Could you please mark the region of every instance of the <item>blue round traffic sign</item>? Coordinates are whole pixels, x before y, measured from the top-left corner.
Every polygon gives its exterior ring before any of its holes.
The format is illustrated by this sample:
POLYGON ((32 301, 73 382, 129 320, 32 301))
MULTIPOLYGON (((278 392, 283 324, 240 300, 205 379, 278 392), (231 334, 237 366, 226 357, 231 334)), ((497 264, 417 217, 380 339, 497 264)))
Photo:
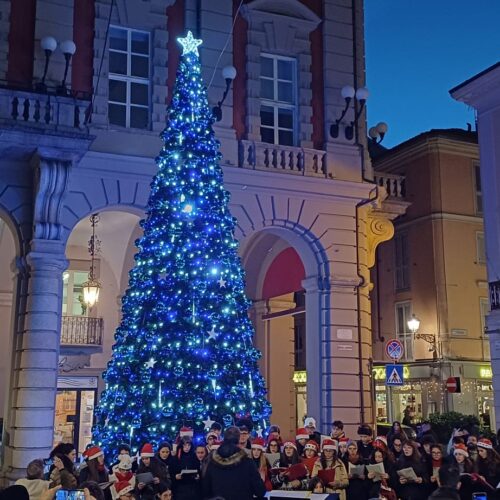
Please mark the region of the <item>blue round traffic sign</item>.
POLYGON ((397 361, 402 358, 404 353, 404 349, 403 345, 399 340, 395 339, 391 339, 386 343, 385 350, 387 356, 393 360, 397 361))

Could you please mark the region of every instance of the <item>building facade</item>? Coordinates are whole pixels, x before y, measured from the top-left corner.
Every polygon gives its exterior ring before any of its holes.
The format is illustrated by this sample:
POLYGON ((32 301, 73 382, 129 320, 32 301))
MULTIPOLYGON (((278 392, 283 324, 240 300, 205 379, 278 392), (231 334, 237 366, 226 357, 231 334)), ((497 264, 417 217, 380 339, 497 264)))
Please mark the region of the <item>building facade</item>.
POLYGON ((486 319, 486 333, 490 346, 496 421, 496 427, 500 429, 500 223, 500 217, 498 206, 500 187, 500 86, 500 62, 451 89, 450 93, 453 98, 474 108, 477 113, 478 137, 481 160, 481 175, 487 263, 488 288, 491 309, 486 319))
POLYGON ((101 375, 111 354, 114 331, 120 320, 120 300, 126 287, 152 178, 157 168, 153 160, 162 146, 159 134, 163 129, 179 56, 176 38, 190 28, 205 42, 199 49, 210 102, 218 103, 226 86, 219 69, 230 63, 238 72, 223 108, 222 119, 213 126, 221 144, 226 188, 231 192, 231 209, 238 222, 237 231, 256 331, 255 342, 263 354, 261 365, 274 409, 272 419, 290 436, 306 413, 314 416, 325 433, 335 416, 352 429, 361 421, 373 422, 371 374, 372 342, 369 268, 373 265, 376 245, 392 236, 392 220, 405 211, 406 203, 376 184, 366 149, 362 104, 353 98, 336 135, 328 132, 346 104, 339 91, 346 84, 360 89, 364 82, 363 10, 361 0, 255 0, 251 1, 203 0, 0 0, 0 23, 6 36, 0 42, 0 246, 0 304, 2 349, 0 359, 3 384, 0 401, 3 410, 2 471, 7 480, 20 476, 31 459, 47 455, 55 441, 72 439, 80 452, 91 439, 93 410, 103 385, 101 375), (91 214, 98 214, 97 234, 100 244, 95 273, 102 285, 98 303, 90 309, 81 299, 90 264, 88 249, 91 214), (39 42, 47 36, 76 42, 73 58, 63 55, 67 43, 43 51, 39 42), (344 133, 351 124, 354 134, 344 133))
POLYGON ((372 272, 374 287, 372 294, 373 304, 374 377, 377 421, 404 420, 416 423, 437 412, 452 411, 479 416, 484 425, 495 424, 489 342, 485 332, 485 320, 489 307, 486 273, 486 258, 483 219, 483 195, 480 172, 479 151, 476 132, 454 129, 444 129, 423 133, 379 155, 373 163, 377 171, 405 176, 405 196, 410 205, 405 215, 395 221, 395 234, 393 239, 378 246, 376 264, 372 272), (385 352, 385 343, 392 338, 400 339, 404 347, 404 385, 390 388, 385 385, 385 364, 390 361, 385 352), (461 385, 461 393, 447 393, 446 381, 450 377, 459 377, 461 385), (421 321, 418 331, 412 332, 407 324, 414 314, 421 321))

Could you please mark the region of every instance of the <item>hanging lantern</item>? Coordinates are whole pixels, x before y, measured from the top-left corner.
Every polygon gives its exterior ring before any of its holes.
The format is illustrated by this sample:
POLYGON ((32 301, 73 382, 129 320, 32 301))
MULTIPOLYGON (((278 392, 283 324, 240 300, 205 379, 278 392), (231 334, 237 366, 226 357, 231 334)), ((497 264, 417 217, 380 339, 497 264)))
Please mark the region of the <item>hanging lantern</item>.
POLYGON ((99 281, 95 277, 95 254, 99 251, 101 242, 96 238, 95 231, 96 226, 99 221, 99 217, 98 214, 93 214, 90 219, 92 230, 92 235, 88 243, 88 250, 91 257, 91 263, 87 281, 82 284, 83 294, 83 302, 90 308, 94 306, 98 302, 101 285, 99 281))
MULTIPOLYGON (((82 284, 83 290, 83 300, 86 305, 90 308, 94 306, 98 302, 101 285, 98 280, 92 279, 88 280, 82 284)), ((90 278, 90 272, 88 277, 90 278)))

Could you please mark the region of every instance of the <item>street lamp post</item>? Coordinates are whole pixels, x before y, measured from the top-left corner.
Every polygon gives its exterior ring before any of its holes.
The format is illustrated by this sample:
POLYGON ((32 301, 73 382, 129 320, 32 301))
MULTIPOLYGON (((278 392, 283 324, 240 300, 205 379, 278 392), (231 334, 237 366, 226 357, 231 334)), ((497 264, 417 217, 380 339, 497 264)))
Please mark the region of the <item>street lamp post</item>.
POLYGON ((430 345, 429 350, 433 353, 433 359, 435 362, 438 358, 436 338, 435 334, 423 333, 418 333, 420 325, 420 320, 413 314, 411 319, 407 321, 407 325, 412 334, 415 336, 415 339, 421 339, 430 345))

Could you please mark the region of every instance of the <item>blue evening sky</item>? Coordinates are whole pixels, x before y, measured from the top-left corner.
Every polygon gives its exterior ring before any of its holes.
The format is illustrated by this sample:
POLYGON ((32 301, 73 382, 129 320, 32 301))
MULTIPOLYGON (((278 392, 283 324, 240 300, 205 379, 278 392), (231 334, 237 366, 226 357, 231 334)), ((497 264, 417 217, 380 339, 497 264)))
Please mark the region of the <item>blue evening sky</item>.
POLYGON ((466 128, 467 121, 474 125, 474 114, 467 106, 452 99, 447 91, 500 60, 500 0, 365 0, 366 65, 367 83, 370 93, 368 103, 368 128, 381 121, 387 122, 389 129, 383 143, 387 147, 391 147, 422 132, 435 128, 466 128))

